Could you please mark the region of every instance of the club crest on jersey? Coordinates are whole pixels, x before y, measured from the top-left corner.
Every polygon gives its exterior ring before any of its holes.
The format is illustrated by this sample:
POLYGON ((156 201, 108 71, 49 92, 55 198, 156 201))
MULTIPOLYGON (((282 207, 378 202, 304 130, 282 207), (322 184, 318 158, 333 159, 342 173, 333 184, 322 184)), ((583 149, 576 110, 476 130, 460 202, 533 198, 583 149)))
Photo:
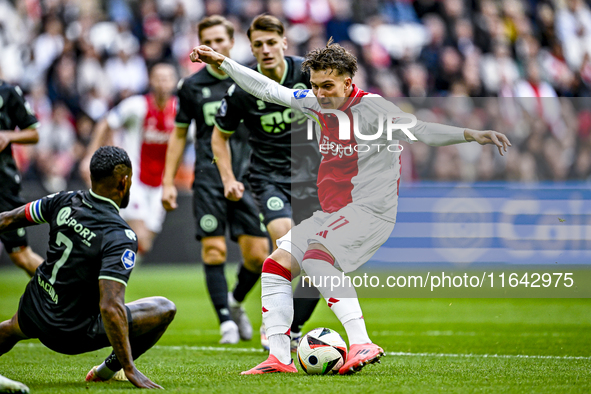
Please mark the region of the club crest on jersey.
POLYGON ((309 89, 299 89, 301 90, 294 91, 293 94, 295 99, 302 99, 306 97, 309 91, 309 89))
POLYGON ((125 268, 125 269, 129 270, 133 268, 135 265, 136 257, 136 253, 129 249, 126 249, 121 258, 121 260, 125 268))
POLYGON ((284 204, 282 200, 278 197, 274 196, 270 198, 269 198, 267 202, 267 208, 273 211, 278 211, 284 208, 284 204))

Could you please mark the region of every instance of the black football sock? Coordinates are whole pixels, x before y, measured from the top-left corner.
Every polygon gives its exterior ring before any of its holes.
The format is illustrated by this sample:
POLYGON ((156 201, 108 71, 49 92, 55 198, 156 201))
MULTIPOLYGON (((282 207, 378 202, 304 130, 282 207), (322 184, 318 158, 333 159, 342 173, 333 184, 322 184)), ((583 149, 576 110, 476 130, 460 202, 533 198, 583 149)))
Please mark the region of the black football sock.
POLYGON ((300 332, 303 326, 310 318, 320 298, 320 292, 315 288, 307 283, 303 284, 303 278, 301 278, 295 289, 293 298, 294 306, 294 316, 291 327, 292 332, 300 332))
POLYGON ((235 287, 233 291, 233 295, 234 299, 238 302, 243 302, 247 294, 256 284, 261 275, 260 272, 255 273, 249 270, 242 264, 240 267, 237 277, 237 282, 235 287))
POLYGON ((104 364, 105 362, 106 367, 112 371, 115 372, 119 371, 122 367, 122 366, 116 356, 114 351, 112 351, 112 353, 106 358, 104 364))
POLYGON ((204 264, 205 276, 207 286, 210 297, 219 319, 220 324, 231 319, 229 311, 228 300, 228 289, 224 271, 224 264, 214 265, 210 265, 204 264))

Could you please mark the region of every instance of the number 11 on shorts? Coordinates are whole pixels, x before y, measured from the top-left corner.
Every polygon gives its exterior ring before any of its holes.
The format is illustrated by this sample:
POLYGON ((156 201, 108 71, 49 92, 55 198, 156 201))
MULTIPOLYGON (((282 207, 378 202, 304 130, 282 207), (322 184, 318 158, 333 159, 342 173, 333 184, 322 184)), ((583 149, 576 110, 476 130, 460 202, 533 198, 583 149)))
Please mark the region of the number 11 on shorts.
POLYGON ((330 229, 332 226, 332 230, 336 230, 341 227, 349 223, 349 222, 344 216, 340 216, 338 219, 327 226, 330 229))
POLYGON ((349 223, 349 221, 343 216, 341 216, 326 227, 330 229, 318 232, 316 235, 323 236, 321 237, 326 238, 329 230, 337 230, 339 228, 349 223))

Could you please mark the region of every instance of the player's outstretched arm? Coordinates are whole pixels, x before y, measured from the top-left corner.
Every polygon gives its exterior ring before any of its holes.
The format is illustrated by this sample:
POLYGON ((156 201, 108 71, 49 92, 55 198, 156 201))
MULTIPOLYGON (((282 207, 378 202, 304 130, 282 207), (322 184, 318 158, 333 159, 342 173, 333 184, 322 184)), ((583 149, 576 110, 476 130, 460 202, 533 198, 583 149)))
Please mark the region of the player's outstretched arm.
POLYGON ((181 162, 186 144, 186 142, 188 127, 182 127, 177 125, 169 138, 167 149, 162 183, 163 191, 161 201, 164 208, 168 211, 172 211, 178 207, 177 200, 177 190, 174 184, 174 179, 181 162))
POLYGON ((153 382, 140 372, 135 366, 133 359, 129 336, 127 313, 124 302, 125 290, 125 286, 121 283, 112 280, 103 279, 99 280, 100 302, 100 310, 107 336, 120 363, 129 381, 137 387, 142 388, 163 388, 153 382))
POLYGON ((504 154, 511 145, 511 144, 507 137, 502 133, 490 130, 482 131, 467 129, 464 132, 464 136, 467 142, 475 141, 482 145, 491 144, 496 145, 498 149, 501 156, 505 155, 504 154))
POLYGON ((216 126, 214 126, 211 142, 214 159, 224 186, 224 194, 226 198, 232 201, 238 201, 242 198, 244 190, 244 185, 236 179, 232 169, 231 154, 228 142, 232 134, 224 133, 216 126))
POLYGON ((214 51, 206 46, 203 45, 195 47, 190 55, 191 61, 196 62, 202 62, 210 64, 216 64, 226 73, 243 89, 247 92, 264 101, 288 107, 292 106, 292 99, 296 90, 287 88, 269 78, 226 57, 214 51))
POLYGON ((7 231, 15 230, 26 226, 30 226, 36 224, 36 223, 29 221, 26 216, 26 204, 13 210, 5 212, 0 213, 0 233, 7 231))

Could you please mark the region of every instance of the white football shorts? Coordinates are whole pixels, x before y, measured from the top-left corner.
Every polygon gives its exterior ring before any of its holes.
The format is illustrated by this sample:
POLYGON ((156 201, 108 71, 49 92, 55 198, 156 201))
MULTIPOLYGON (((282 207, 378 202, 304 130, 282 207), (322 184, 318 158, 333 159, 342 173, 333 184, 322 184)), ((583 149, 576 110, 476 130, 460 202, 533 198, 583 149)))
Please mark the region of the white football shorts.
POLYGON ((131 187, 131 192, 129 204, 127 208, 121 209, 120 214, 123 219, 127 221, 132 220, 139 220, 143 221, 148 229, 154 233, 158 233, 162 230, 162 226, 166 215, 166 212, 161 203, 162 193, 162 187, 152 187, 144 184, 136 178, 131 187))
POLYGON ((320 243, 335 257, 335 266, 346 273, 354 271, 367 262, 387 240, 393 231, 395 223, 381 219, 354 205, 349 205, 332 214, 320 211, 315 212, 312 216, 291 229, 286 235, 277 240, 277 247, 292 254, 300 266, 309 244, 320 243))

